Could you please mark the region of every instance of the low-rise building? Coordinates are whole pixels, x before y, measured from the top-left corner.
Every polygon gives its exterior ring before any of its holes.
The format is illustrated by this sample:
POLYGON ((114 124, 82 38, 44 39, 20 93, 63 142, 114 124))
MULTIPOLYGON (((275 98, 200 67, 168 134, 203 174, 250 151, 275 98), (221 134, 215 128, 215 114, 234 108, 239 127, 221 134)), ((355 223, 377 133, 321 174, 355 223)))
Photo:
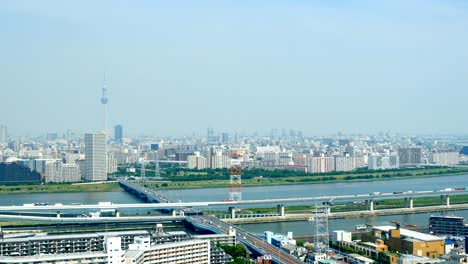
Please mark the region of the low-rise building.
POLYGON ((377 226, 373 227, 370 238, 368 238, 367 242, 373 242, 377 239, 381 239, 388 248, 388 250, 400 252, 406 254, 412 254, 418 256, 434 258, 439 256, 445 253, 445 247, 444 238, 435 236, 401 228, 397 224, 397 227, 389 226, 377 226))

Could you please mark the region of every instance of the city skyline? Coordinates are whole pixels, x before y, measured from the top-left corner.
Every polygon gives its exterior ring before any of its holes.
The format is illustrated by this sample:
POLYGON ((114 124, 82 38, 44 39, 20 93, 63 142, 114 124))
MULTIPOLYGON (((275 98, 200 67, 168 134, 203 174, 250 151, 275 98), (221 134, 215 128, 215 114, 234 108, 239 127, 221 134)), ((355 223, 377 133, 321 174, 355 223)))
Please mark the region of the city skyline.
POLYGON ((292 128, 303 131, 305 135, 333 134, 339 131, 349 134, 387 131, 403 133, 440 134, 465 133, 468 129, 464 99, 468 94, 466 87, 468 83, 468 32, 467 4, 459 1, 400 1, 337 3, 303 2, 255 1, 250 3, 205 1, 194 3, 140 1, 136 3, 83 1, 58 4, 52 1, 7 1, 0 9, 0 22, 10 27, 1 27, 0 31, 7 41, 0 43, 3 59, 0 63, 4 76, 0 81, 4 98, 0 108, 0 124, 7 125, 9 134, 32 134, 71 130, 82 133, 100 131, 102 126, 102 107, 100 100, 104 72, 107 78, 109 101, 109 128, 121 123, 128 134, 185 135, 195 133, 204 134, 208 126, 221 131, 263 131, 273 128, 292 128))

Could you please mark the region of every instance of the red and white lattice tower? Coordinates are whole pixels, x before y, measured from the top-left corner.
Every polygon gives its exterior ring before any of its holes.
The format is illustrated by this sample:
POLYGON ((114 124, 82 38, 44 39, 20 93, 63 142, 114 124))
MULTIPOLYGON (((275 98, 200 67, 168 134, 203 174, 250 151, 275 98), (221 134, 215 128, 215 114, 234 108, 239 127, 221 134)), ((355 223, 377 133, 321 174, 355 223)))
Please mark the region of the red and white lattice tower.
POLYGON ((232 164, 229 171, 230 177, 230 185, 229 200, 232 201, 241 201, 242 199, 241 177, 241 170, 240 161, 233 159, 232 164))

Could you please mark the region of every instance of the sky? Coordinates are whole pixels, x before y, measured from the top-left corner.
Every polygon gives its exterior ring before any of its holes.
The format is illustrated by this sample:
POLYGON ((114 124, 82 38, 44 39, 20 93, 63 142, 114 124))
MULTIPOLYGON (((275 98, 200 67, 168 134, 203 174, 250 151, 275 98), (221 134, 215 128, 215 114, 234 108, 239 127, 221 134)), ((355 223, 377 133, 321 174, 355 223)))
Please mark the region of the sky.
POLYGON ((221 131, 267 131, 273 128, 290 128, 300 130, 306 135, 320 135, 341 132, 375 133, 382 131, 405 133, 468 133, 468 2, 460 0, 322 1, 299 0, 163 1, 82 0, 78 1, 46 0, 2 0, 0 6, 0 124, 7 125, 10 133, 33 134, 71 130, 79 132, 94 132, 102 129, 104 112, 100 100, 104 75, 108 86, 108 127, 123 124, 125 134, 186 135, 205 132, 208 127, 221 131))

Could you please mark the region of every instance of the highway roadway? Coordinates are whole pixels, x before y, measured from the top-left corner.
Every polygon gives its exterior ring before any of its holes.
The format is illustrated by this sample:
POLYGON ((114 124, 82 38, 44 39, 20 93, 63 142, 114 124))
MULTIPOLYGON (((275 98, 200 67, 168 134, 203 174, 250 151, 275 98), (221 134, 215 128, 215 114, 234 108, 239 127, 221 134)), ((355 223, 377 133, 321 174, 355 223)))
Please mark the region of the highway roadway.
POLYGON ((272 255, 272 260, 276 263, 296 264, 300 264, 305 263, 300 260, 290 255, 276 247, 271 245, 267 243, 261 238, 256 237, 250 234, 246 231, 236 226, 228 224, 224 222, 213 216, 208 216, 191 216, 187 217, 187 221, 192 222, 196 222, 200 225, 206 225, 210 229, 215 229, 219 231, 216 233, 222 233, 227 234, 231 228, 236 230, 237 240, 241 243, 249 247, 254 249, 263 255, 268 254, 272 255))
POLYGON ((118 223, 127 222, 140 222, 155 221, 159 222, 176 221, 180 221, 185 220, 185 216, 136 216, 114 217, 62 217, 52 217, 36 216, 14 215, 0 215, 0 220, 8 220, 32 222, 37 222, 60 223, 109 223, 114 222, 118 223))
POLYGON ((127 204, 113 204, 109 202, 94 204, 74 204, 70 205, 60 204, 47 205, 43 204, 31 204, 7 206, 0 206, 0 211, 18 212, 35 211, 51 211, 78 210, 89 210, 100 209, 104 210, 135 209, 172 209, 195 208, 204 208, 218 206, 231 207, 235 207, 243 205, 270 204, 283 204, 303 202, 325 202, 333 200, 367 200, 388 199, 402 197, 435 196, 444 195, 456 195, 468 193, 468 190, 458 190, 452 189, 450 190, 428 191, 389 193, 378 193, 335 196, 306 197, 300 198, 285 198, 279 199, 257 200, 229 201, 186 202, 149 203, 127 204))

